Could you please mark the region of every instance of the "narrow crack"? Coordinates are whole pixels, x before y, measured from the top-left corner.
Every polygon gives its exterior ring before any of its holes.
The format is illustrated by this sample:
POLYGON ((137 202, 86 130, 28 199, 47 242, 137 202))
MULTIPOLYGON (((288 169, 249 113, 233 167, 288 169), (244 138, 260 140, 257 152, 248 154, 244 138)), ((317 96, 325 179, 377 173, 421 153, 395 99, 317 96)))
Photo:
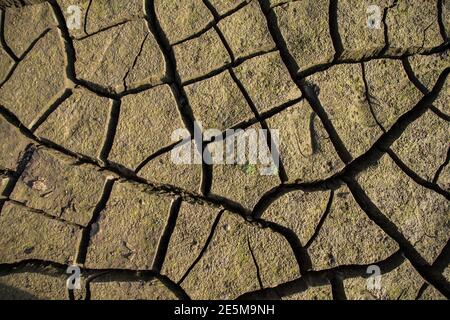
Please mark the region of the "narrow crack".
POLYGON ((384 133, 386 133, 386 129, 384 127, 379 121, 377 116, 376 116, 372 102, 373 96, 371 95, 368 82, 365 68, 365 64, 362 62, 361 64, 362 76, 364 84, 366 101, 367 101, 369 105, 369 109, 372 116, 377 125, 382 131, 384 133))
POLYGON ((380 267, 382 275, 390 272, 401 265, 405 260, 401 252, 397 251, 389 257, 384 260, 365 265, 342 265, 334 268, 318 271, 309 271, 298 278, 278 285, 272 288, 267 288, 245 293, 238 298, 238 300, 265 299, 276 296, 285 297, 304 292, 310 288, 330 285, 331 280, 338 274, 343 280, 361 277, 366 279, 369 275, 367 272, 367 268, 371 265, 375 264, 380 267))
POLYGON ((385 7, 383 13, 382 22, 384 29, 384 42, 385 44, 382 50, 379 52, 379 56, 383 56, 388 51, 390 46, 389 39, 389 33, 387 21, 387 17, 389 13, 389 10, 395 8, 398 4, 398 0, 394 0, 392 4, 392 5, 385 7))
POLYGON ((404 57, 406 58, 401 59, 403 68, 410 82, 424 95, 429 93, 429 91, 426 87, 426 86, 422 84, 415 74, 410 63, 408 58, 404 57))
POLYGON ((84 229, 84 226, 74 222, 71 222, 62 218, 59 216, 52 215, 42 210, 31 207, 28 206, 27 203, 8 198, 6 200, 5 198, 5 203, 11 203, 15 205, 25 209, 31 212, 42 216, 48 219, 57 221, 62 223, 66 225, 72 226, 80 229, 84 229))
POLYGON ((127 79, 129 75, 130 72, 133 71, 136 65, 138 60, 142 53, 144 46, 145 43, 150 33, 147 33, 144 38, 141 44, 138 52, 137 55, 136 55, 131 67, 129 68, 123 78, 123 82, 124 92, 128 91, 127 79))
POLYGON ((20 59, 13 51, 9 46, 6 41, 5 36, 5 26, 6 14, 5 10, 0 10, 0 44, 4 50, 11 58, 16 63, 20 61, 20 59))
POLYGON ((434 114, 440 118, 445 121, 450 122, 450 115, 448 115, 444 113, 437 108, 433 106, 431 106, 430 109, 434 114))
POLYGON ((176 224, 178 216, 182 202, 182 198, 177 198, 172 202, 165 228, 163 232, 159 241, 156 253, 152 265, 152 270, 157 272, 161 272, 162 267, 165 260, 171 237, 175 229, 176 224))
POLYGON ((387 149, 386 152, 389 156, 394 162, 401 170, 405 174, 410 178, 416 183, 421 186, 425 188, 435 192, 443 196, 448 200, 450 200, 450 192, 444 190, 434 182, 430 182, 422 178, 405 164, 391 149, 387 149))
POLYGON ((444 23, 444 14, 443 12, 444 0, 438 0, 437 3, 437 10, 438 18, 439 30, 441 35, 444 42, 448 42, 449 40, 449 38, 446 32, 446 29, 444 23))
POLYGON ((213 238, 218 225, 223 215, 224 211, 225 210, 221 210, 218 214, 211 228, 211 230, 207 239, 202 249, 197 257, 189 267, 184 274, 176 284, 181 285, 200 260, 201 260, 208 249, 209 245, 211 242, 213 238))
POLYGON ((256 258, 253 251, 250 241, 250 239, 247 234, 247 242, 248 248, 250 252, 252 259, 253 262, 255 267, 256 275, 260 289, 264 289, 263 283, 261 277, 260 269, 256 258))
POLYGON ((66 76, 68 80, 74 82, 72 83, 77 83, 76 74, 75 63, 76 59, 76 55, 72 39, 69 32, 64 15, 59 5, 56 0, 48 0, 51 6, 58 23, 58 27, 61 33, 62 39, 63 37, 64 46, 66 54, 66 76))
POLYGON ((0 84, 0 89, 5 85, 12 76, 19 65, 21 61, 23 61, 28 55, 39 41, 40 40, 48 34, 51 30, 52 29, 46 29, 35 39, 33 40, 24 52, 13 65, 9 71, 5 78, 0 84))
POLYGON ((88 249, 92 235, 95 232, 94 227, 99 221, 101 212, 104 210, 112 192, 113 186, 116 180, 114 179, 107 179, 104 186, 103 191, 97 204, 92 213, 91 218, 87 225, 83 230, 80 239, 76 255, 75 262, 78 265, 84 266, 86 260, 88 249))
POLYGON ((28 144, 25 148, 22 156, 18 163, 16 170, 12 175, 8 181, 2 193, 2 197, 0 200, 0 216, 2 211, 5 201, 7 201, 11 195, 15 187, 26 168, 34 153, 36 149, 34 145, 28 144))
POLYGON ((343 54, 344 50, 340 34, 339 35, 338 12, 338 0, 329 0, 329 31, 330 35, 333 45, 335 53, 333 61, 337 61, 340 57, 343 54))
POLYGON ((155 152, 149 156, 144 160, 136 167, 135 172, 137 174, 149 163, 160 156, 167 153, 172 151, 182 143, 182 140, 176 142, 162 148, 155 152))
POLYGON ((87 30, 88 30, 88 18, 91 6, 93 2, 93 0, 89 0, 89 3, 87 7, 86 12, 84 16, 84 27, 83 25, 84 32, 86 35, 90 35, 89 34, 87 30))
POLYGON ((113 146, 119 121, 121 105, 121 100, 113 100, 111 104, 110 112, 106 134, 103 145, 102 149, 100 152, 99 158, 104 162, 108 162, 108 158, 113 146))
POLYGON ((323 225, 330 214, 333 203, 334 195, 334 191, 332 190, 331 189, 328 202, 324 212, 318 224, 317 225, 313 234, 308 241, 305 246, 307 250, 313 243, 319 234, 321 229, 322 229, 323 225))
POLYGON ((431 267, 427 262, 415 248, 398 229, 398 227, 386 217, 370 199, 358 183, 352 178, 346 179, 346 183, 356 201, 369 218, 378 226, 392 239, 397 243, 401 251, 410 262, 418 273, 429 283, 433 285, 438 291, 448 298, 450 298, 450 285, 443 276, 433 271, 431 267))
POLYGON ((437 184, 439 180, 441 174, 445 168, 449 165, 450 161, 450 145, 447 151, 447 155, 446 158, 442 164, 440 166, 436 172, 432 181, 435 184, 437 184))
POLYGON ((57 110, 60 105, 65 102, 68 98, 72 96, 73 92, 72 89, 65 89, 57 95, 50 103, 49 105, 44 111, 41 115, 39 115, 37 119, 33 121, 30 125, 30 132, 35 133, 38 128, 48 119, 53 112, 57 110))

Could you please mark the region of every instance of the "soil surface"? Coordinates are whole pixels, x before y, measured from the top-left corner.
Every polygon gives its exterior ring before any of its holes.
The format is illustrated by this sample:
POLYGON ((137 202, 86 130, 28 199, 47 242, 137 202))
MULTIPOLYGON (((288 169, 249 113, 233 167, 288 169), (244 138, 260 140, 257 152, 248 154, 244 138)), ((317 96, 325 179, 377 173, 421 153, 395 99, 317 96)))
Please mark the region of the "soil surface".
MULTIPOLYGON (((54 0, 21 7, 1 7, 0 39, 0 299, 394 299, 450 299, 450 92, 449 71, 450 1, 446 0, 301 0, 182 0, 54 0), (273 175, 261 175, 259 165, 176 164, 170 156, 177 143, 172 133, 185 128, 192 138, 195 130, 216 129, 216 139, 202 141, 205 154, 220 147, 220 136, 229 128, 279 130, 280 165, 273 175), (81 288, 73 290, 66 286, 68 267, 80 266, 81 288), (78 28, 73 6, 79 11, 78 28)), ((273 137, 269 133, 263 143, 266 147, 273 137)))

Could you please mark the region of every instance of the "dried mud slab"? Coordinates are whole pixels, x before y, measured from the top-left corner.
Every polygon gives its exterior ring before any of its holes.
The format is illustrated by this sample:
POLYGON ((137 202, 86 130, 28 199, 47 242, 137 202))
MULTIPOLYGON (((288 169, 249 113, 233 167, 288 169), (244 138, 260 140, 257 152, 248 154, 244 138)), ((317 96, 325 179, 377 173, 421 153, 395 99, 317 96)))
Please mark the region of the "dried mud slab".
POLYGON ((314 66, 331 62, 334 58, 335 50, 329 31, 328 11, 328 1, 319 1, 308 0, 304 1, 294 1, 274 8, 273 11, 276 17, 277 23, 288 49, 298 66, 300 72, 305 71, 314 66))
POLYGON ((29 126, 43 111, 47 109, 46 106, 51 104, 53 99, 57 98, 65 87, 65 55, 59 32, 56 29, 48 32, 42 37, 38 39, 34 46, 32 51, 19 63, 9 79, 0 89, 0 103, 8 107, 19 119, 25 126, 29 126))
POLYGON ((153 261, 157 248, 159 239, 163 231, 170 207, 171 199, 150 194, 137 188, 131 183, 116 183, 105 207, 101 213, 95 229, 92 235, 86 258, 86 267, 101 269, 115 268, 148 270, 152 268, 153 261))
POLYGON ((6 42, 18 58, 23 55, 34 41, 40 37, 46 30, 54 28, 57 26, 57 21, 53 13, 52 7, 48 2, 36 5, 19 8, 14 8, 6 9, 4 15, 5 19, 4 36, 6 42))
POLYGON ((257 1, 251 1, 248 5, 238 11, 230 16, 225 18, 219 22, 218 27, 222 31, 226 41, 229 45, 233 54, 236 59, 247 57, 256 53, 269 51, 275 48, 275 44, 270 36, 265 17, 257 1))
POLYGON ((275 115, 267 120, 268 125, 271 130, 279 130, 280 142, 279 153, 289 180, 294 181, 310 182, 316 180, 323 179, 336 173, 343 167, 343 163, 339 158, 322 123, 307 102, 303 101, 275 115))
POLYGON ((195 38, 177 45, 173 48, 176 61, 177 61, 177 69, 182 82, 191 81, 203 77, 212 72, 223 69, 231 60, 225 47, 216 31, 211 28, 203 34, 195 38))
POLYGON ((3 206, 2 213, 0 217, 1 232, 0 243, 3 249, 0 253, 0 261, 3 263, 12 263, 28 259, 37 259, 58 262, 62 264, 71 264, 74 258, 76 245, 81 234, 80 228, 46 216, 23 206, 8 202, 3 206))
POLYGON ((438 256, 448 239, 449 227, 448 222, 450 218, 450 205, 448 200, 444 196, 417 184, 397 166, 389 156, 385 155, 379 161, 376 166, 370 168, 359 176, 358 179, 362 187, 373 202, 384 214, 388 218, 396 225, 398 229, 423 257, 430 263, 438 256))
POLYGON ((64 300, 68 299, 67 292, 65 288, 67 279, 66 275, 58 271, 51 268, 43 269, 39 271, 43 273, 34 273, 30 271, 23 270, 6 275, 0 276, 0 300, 64 300))
POLYGON ((156 40, 148 29, 147 22, 143 19, 138 19, 80 40, 74 41, 74 46, 77 57, 75 64, 77 75, 82 79, 105 88, 110 91, 118 92, 144 85, 156 85, 166 81, 166 67, 164 58, 161 51, 158 47, 156 40))
POLYGON ((79 225, 86 226, 90 220, 94 209, 101 196, 106 177, 93 166, 83 165, 78 165, 74 160, 44 149, 39 149, 33 152, 10 197, 12 199, 22 203, 31 208, 43 211, 48 214, 79 225))
POLYGON ((44 123, 37 128, 35 134, 40 137, 54 142, 72 151, 94 158, 100 156, 108 125, 108 120, 112 103, 110 99, 99 96, 84 89, 76 89, 71 96, 58 106, 58 108, 46 119, 44 123))
POLYGON ((185 128, 178 112, 177 103, 169 86, 163 85, 142 92, 138 94, 124 97, 120 106, 119 118, 113 145, 109 159, 132 169, 136 167, 149 156, 164 147, 176 142, 171 140, 171 135, 174 130, 185 128))
POLYGON ((186 93, 195 118, 199 123, 200 121, 204 130, 213 129, 224 130, 253 117, 252 110, 245 100, 237 85, 228 71, 225 71, 217 75, 202 81, 189 85, 185 87, 186 93))
POLYGON ((243 85, 256 107, 258 112, 261 113, 270 109, 292 101, 300 97, 302 94, 290 77, 288 71, 281 58, 278 52, 273 52, 247 60, 242 64, 235 68, 236 77, 243 85))
POLYGON ((188 0, 180 2, 177 2, 169 0, 155 0, 155 7, 156 15, 165 34, 170 44, 174 44, 184 40, 198 33, 206 28, 213 20, 213 16, 205 5, 202 0, 188 0), (177 24, 173 22, 177 20, 177 24))

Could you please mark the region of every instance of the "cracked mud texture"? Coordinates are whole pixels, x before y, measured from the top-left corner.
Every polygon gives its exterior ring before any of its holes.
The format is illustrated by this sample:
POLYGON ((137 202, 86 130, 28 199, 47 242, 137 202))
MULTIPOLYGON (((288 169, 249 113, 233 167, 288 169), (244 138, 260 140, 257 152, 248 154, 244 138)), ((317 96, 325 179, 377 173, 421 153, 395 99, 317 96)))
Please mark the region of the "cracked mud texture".
POLYGON ((304 0, 183 0, 78 0, 22 1, 0 0, 0 299, 281 299, 285 300, 340 299, 450 299, 450 102, 449 59, 450 0, 380 0, 370 1, 304 0), (231 128, 241 129, 244 135, 254 129, 271 130, 258 140, 264 154, 278 129, 280 165, 273 175, 261 175, 262 166, 245 162, 233 165, 175 163, 170 154, 188 150, 193 160, 202 152, 216 158, 224 153, 222 133, 231 128), (77 265, 82 269, 81 290, 66 289, 67 267, 77 265), (370 267, 377 266, 382 274, 380 287, 369 286, 370 267), (80 28, 71 28, 71 5, 80 7, 80 28), (379 6, 379 21, 369 21, 368 5, 379 6), (203 134, 203 141, 193 140, 197 129, 203 134))

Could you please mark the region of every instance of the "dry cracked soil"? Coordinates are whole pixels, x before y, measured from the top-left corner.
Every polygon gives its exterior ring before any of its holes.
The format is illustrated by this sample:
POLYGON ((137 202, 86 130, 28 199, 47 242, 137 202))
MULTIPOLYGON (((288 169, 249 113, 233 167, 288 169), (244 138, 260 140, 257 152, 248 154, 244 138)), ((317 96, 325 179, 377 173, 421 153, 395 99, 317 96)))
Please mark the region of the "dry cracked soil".
MULTIPOLYGON (((450 29, 450 0, 182 0, 81 0, 13 1, 0 1, 0 299, 450 299, 450 122, 449 41, 450 29), (191 135, 200 120, 204 129, 215 128, 223 132, 228 128, 280 130, 280 166, 275 175, 261 176, 255 168, 239 165, 175 165, 170 156, 176 142, 171 137, 173 131, 184 127, 191 135), (80 288, 66 287, 68 266, 81 267, 80 288), (381 273, 381 285, 371 285, 374 268, 381 273), (74 27, 74 5, 81 15, 78 27, 74 27), (367 25, 370 14, 376 14, 372 26, 367 25)), ((204 150, 216 141, 204 139, 204 150)))

